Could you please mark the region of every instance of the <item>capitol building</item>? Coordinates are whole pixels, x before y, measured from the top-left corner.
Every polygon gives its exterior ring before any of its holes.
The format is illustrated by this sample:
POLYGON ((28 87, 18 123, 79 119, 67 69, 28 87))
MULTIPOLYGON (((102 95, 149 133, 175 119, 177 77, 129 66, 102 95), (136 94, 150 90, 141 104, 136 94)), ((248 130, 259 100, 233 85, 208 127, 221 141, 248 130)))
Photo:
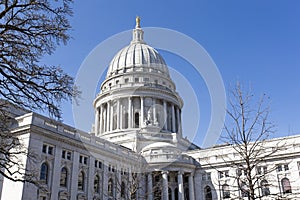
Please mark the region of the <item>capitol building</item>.
MULTIPOLYGON (((130 44, 119 51, 110 62, 105 79, 92 105, 95 111, 95 119, 92 132, 88 133, 36 113, 22 110, 14 113, 16 124, 12 131, 20 135, 21 140, 27 148, 39 155, 39 161, 34 163, 28 161, 24 158, 25 169, 38 171, 39 180, 45 189, 41 189, 29 183, 17 183, 0 177, 0 200, 125 200, 129 199, 154 200, 199 200, 248 199, 247 190, 240 185, 244 175, 242 166, 245 164, 242 160, 238 169, 225 163, 224 158, 239 161, 240 157, 229 144, 218 145, 207 148, 200 148, 184 137, 184 131, 182 127, 182 115, 183 101, 176 89, 176 85, 171 78, 167 65, 163 57, 143 39, 143 32, 138 19, 130 44)), ((290 136, 288 137, 271 139, 265 143, 266 151, 271 150, 279 141, 285 141, 284 147, 256 167, 258 175, 267 171, 272 171, 262 180, 257 182, 257 188, 255 192, 260 199, 300 199, 300 136, 290 136)))

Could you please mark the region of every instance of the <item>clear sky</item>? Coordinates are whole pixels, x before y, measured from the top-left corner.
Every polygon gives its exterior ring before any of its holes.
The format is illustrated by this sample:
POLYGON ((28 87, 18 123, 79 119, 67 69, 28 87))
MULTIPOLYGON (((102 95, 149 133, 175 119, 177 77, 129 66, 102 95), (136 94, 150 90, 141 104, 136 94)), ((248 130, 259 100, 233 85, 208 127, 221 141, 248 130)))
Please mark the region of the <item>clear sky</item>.
MULTIPOLYGON (((187 35, 199 43, 209 54, 217 66, 223 79, 226 90, 238 80, 244 84, 251 86, 256 94, 267 93, 271 98, 271 114, 270 118, 277 126, 277 136, 290 135, 300 133, 300 20, 300 0, 253 0, 249 1, 231 0, 207 1, 197 0, 190 1, 162 0, 143 1, 133 0, 128 1, 120 0, 111 0, 107 1, 101 0, 88 0, 86 1, 75 1, 74 6, 74 16, 70 19, 73 29, 70 33, 72 38, 66 46, 60 46, 54 54, 46 57, 44 61, 51 64, 59 64, 67 72, 75 77, 82 63, 89 53, 99 44, 115 34, 134 28, 136 15, 141 16, 141 27, 158 27, 172 29, 187 35)), ((183 75, 193 87, 199 102, 200 112, 201 117, 199 130, 194 142, 201 145, 210 119, 210 97, 204 82, 199 75, 194 75, 193 71, 188 62, 167 52, 160 51, 168 65, 179 71, 186 68, 183 75)), ((64 103, 63 108, 63 117, 66 124, 74 125, 72 115, 71 103, 64 103)), ((180 83, 176 83, 179 94, 183 93, 180 83)), ((183 128, 189 131, 189 126, 187 118, 183 128)), ((87 127, 78 127, 90 131, 91 124, 87 123, 87 127)), ((185 118, 192 117, 192 113, 185 113, 185 118)), ((190 106, 186 102, 185 107, 190 106)), ((183 101, 189 102, 188 98, 183 101)))

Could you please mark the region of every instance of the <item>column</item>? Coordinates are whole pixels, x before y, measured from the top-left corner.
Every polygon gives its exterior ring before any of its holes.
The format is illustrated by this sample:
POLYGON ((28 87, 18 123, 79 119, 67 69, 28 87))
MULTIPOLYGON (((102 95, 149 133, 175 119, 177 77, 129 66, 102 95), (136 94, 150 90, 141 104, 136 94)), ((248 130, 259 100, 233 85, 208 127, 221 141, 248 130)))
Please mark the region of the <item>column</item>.
POLYGON ((178 132, 181 136, 180 128, 181 126, 180 115, 180 110, 177 106, 176 108, 177 122, 177 134, 178 132))
POLYGON ((90 156, 88 160, 89 160, 89 165, 90 167, 88 169, 88 173, 86 174, 87 182, 86 180, 87 185, 86 189, 87 193, 87 199, 93 199, 94 189, 94 181, 95 169, 94 165, 95 159, 93 156, 90 156))
POLYGON ((116 177, 115 183, 114 183, 116 186, 115 192, 116 196, 116 199, 121 199, 121 186, 122 182, 121 171, 118 169, 119 170, 115 169, 117 174, 116 177))
MULTIPOLYGON (((56 195, 51 195, 51 200, 53 200, 57 199, 57 195, 59 193, 59 184, 60 180, 61 164, 61 157, 62 151, 61 147, 57 146, 55 148, 55 156, 56 154, 54 161, 53 169, 52 170, 53 174, 52 183, 52 191, 56 193, 52 193, 56 195)), ((50 175, 49 177, 51 177, 50 175)), ((51 178, 50 179, 51 181, 51 178)))
POLYGON ((152 172, 150 172, 149 174, 148 172, 147 179, 147 198, 148 200, 152 200, 153 198, 153 187, 152 176, 152 172))
POLYGON ((173 103, 171 107, 172 115, 172 121, 171 119, 172 125, 172 132, 175 132, 176 128, 175 119, 176 121, 175 116, 175 110, 174 105, 173 103))
POLYGON ((144 97, 143 96, 139 97, 141 98, 141 110, 140 108, 141 114, 140 127, 142 127, 144 122, 144 97))
POLYGON ((107 107, 106 111, 107 109, 106 114, 107 114, 106 119, 106 123, 107 121, 106 126, 106 131, 107 133, 110 129, 110 101, 108 101, 107 103, 107 107))
POLYGON ((94 128, 94 132, 96 136, 99 134, 99 109, 97 106, 95 113, 95 117, 94 128))
POLYGON ((110 131, 113 131, 113 113, 114 115, 113 111, 114 113, 113 106, 114 102, 111 102, 110 107, 110 131))
POLYGON ((195 200, 194 187, 194 175, 195 174, 191 173, 190 172, 188 180, 189 182, 189 196, 190 200, 195 200))
POLYGON ((152 105, 153 109, 153 123, 156 125, 158 123, 157 118, 157 114, 156 116, 157 109, 156 111, 157 107, 156 109, 156 103, 157 103, 155 98, 153 98, 153 107, 152 105))
POLYGON ((109 175, 108 170, 108 163, 103 162, 103 173, 102 182, 103 180, 102 184, 103 182, 102 187, 102 198, 103 200, 107 200, 108 198, 108 173, 109 175))
POLYGON ((183 179, 183 173, 182 171, 178 171, 178 199, 180 200, 184 200, 184 194, 183 179))
POLYGON ((163 198, 161 199, 165 200, 168 200, 168 173, 167 171, 163 171, 162 174, 163 183, 162 192, 162 196, 163 198))
POLYGON ((128 99, 128 128, 132 128, 132 99, 130 96, 128 99))
POLYGON ((103 109, 103 104, 101 104, 100 109, 100 116, 99 119, 100 123, 99 127, 100 125, 99 129, 99 133, 100 135, 103 131, 103 119, 104 121, 103 116, 103 111, 104 107, 103 109))
MULTIPOLYGON (((72 180, 70 184, 71 184, 70 191, 70 196, 71 194, 70 200, 77 200, 78 179, 79 165, 79 153, 75 151, 74 151, 73 155, 73 159, 72 170, 70 174, 71 174, 71 179, 69 180, 72 180)), ((57 182, 56 183, 57 185, 57 182)))
POLYGON ((120 99, 121 98, 117 99, 117 122, 116 120, 117 125, 117 129, 120 129, 120 99))
POLYGON ((164 118, 163 117, 164 120, 164 130, 168 130, 168 126, 167 115, 167 103, 164 99, 163 103, 164 111, 164 116, 163 114, 164 118))
POLYGON ((103 106, 103 128, 102 133, 106 132, 107 128, 106 125, 107 127, 107 121, 106 123, 107 117, 107 109, 108 108, 104 109, 104 104, 103 106))

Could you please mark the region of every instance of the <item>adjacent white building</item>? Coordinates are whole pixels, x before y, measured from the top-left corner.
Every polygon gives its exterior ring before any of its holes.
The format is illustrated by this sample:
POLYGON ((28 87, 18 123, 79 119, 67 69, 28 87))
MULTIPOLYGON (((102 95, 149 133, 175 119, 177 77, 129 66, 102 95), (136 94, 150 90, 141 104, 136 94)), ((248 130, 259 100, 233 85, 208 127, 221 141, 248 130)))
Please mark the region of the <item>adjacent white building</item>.
MULTIPOLYGON (((143 40, 143 33, 138 18, 131 43, 118 52, 111 62, 105 79, 101 86, 101 90, 94 100, 95 116, 95 122, 91 133, 83 132, 69 126, 32 112, 22 112, 16 115, 14 132, 20 134, 21 141, 31 150, 39 154, 39 162, 31 163, 24 158, 24 162, 28 170, 37 170, 40 181, 48 190, 41 190, 30 184, 15 183, 0 177, 0 194, 2 200, 30 200, 34 199, 43 200, 127 199, 202 200, 227 199, 247 199, 247 193, 240 187, 238 182, 243 179, 243 168, 238 169, 224 162, 224 158, 239 159, 231 145, 222 145, 204 149, 198 147, 183 137, 183 132, 181 124, 181 110, 184 102, 176 91, 176 86, 170 76, 167 65, 160 54, 143 40)), ((300 179, 300 136, 289 137, 270 140, 266 144, 266 151, 271 150, 278 141, 285 141, 283 148, 265 161, 263 165, 257 167, 256 171, 258 175, 270 170, 265 180, 256 183, 261 186, 256 192, 263 199, 276 199, 272 194, 277 194, 285 198, 300 199, 300 179)))

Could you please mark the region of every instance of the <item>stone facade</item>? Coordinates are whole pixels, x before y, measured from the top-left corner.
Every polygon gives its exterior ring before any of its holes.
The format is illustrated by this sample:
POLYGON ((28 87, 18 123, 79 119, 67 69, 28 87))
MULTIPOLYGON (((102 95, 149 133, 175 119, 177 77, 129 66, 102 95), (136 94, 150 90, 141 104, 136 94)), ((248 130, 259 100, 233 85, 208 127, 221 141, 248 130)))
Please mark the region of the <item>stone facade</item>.
MULTIPOLYGON (((38 173, 41 183, 48 190, 41 190, 30 184, 15 183, 0 177, 0 194, 3 200, 13 199, 28 200, 34 199, 43 200, 127 199, 202 200, 225 199, 248 199, 240 188, 237 180, 243 180, 243 169, 228 165, 224 159, 235 160, 240 160, 230 145, 222 145, 201 149, 183 137, 181 122, 181 111, 183 103, 169 74, 168 68, 164 60, 158 52, 143 41, 143 31, 138 24, 133 31, 133 38, 131 43, 120 51, 112 60, 105 79, 101 86, 101 90, 94 100, 95 116, 94 130, 90 133, 83 132, 69 126, 32 112, 21 113, 15 117, 16 123, 13 131, 20 135, 21 141, 31 150, 38 154, 39 162, 31 163, 24 159, 27 169, 35 169, 38 173)), ((270 140, 265 143, 266 151, 271 151, 278 142, 284 141, 284 147, 264 161, 264 165, 256 166, 258 175, 266 170, 270 171, 266 180, 256 183, 263 186, 255 192, 264 199, 276 199, 270 194, 277 194, 287 198, 298 199, 300 190, 300 135, 270 140)), ((240 167, 244 164, 241 160, 240 167)))

